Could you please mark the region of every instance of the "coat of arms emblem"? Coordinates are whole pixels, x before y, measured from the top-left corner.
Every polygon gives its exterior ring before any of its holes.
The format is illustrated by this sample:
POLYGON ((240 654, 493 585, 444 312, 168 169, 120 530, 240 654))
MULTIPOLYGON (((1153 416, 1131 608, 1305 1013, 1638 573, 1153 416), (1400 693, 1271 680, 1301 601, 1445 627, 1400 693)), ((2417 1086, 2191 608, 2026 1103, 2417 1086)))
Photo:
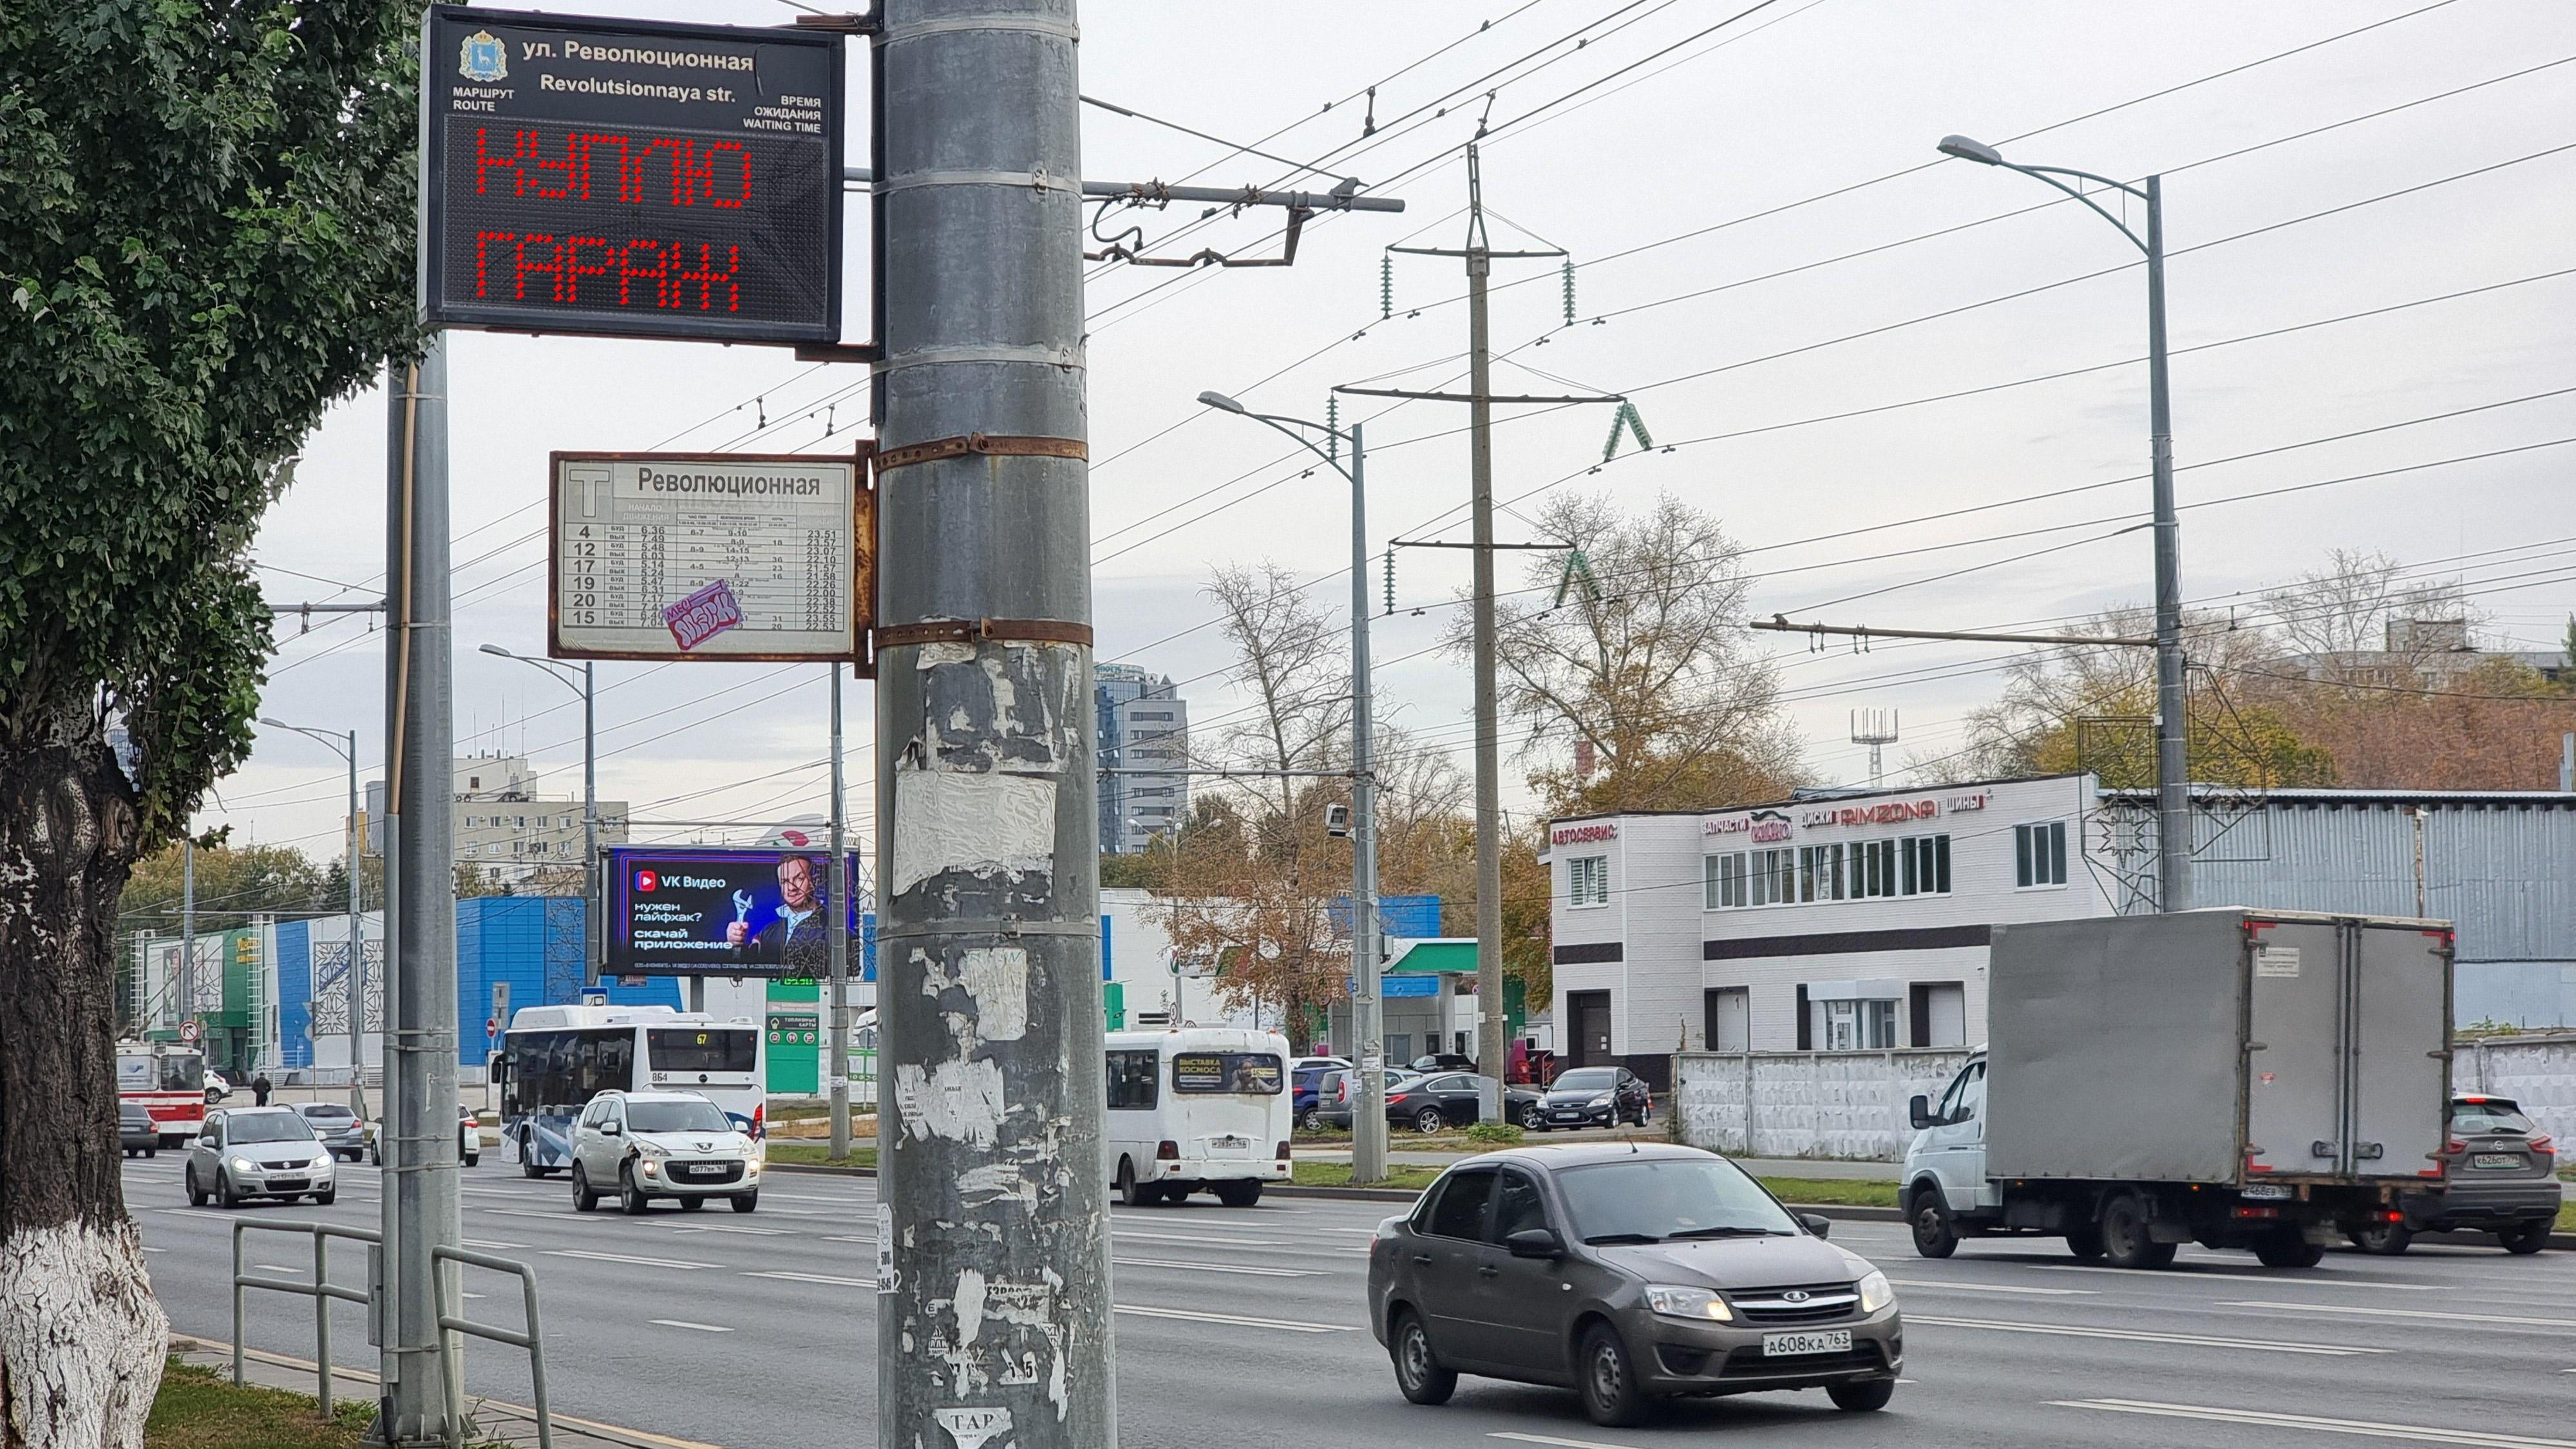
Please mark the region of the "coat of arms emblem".
POLYGON ((487 31, 479 31, 463 39, 458 70, 463 78, 478 82, 495 82, 507 76, 506 47, 502 41, 487 31))

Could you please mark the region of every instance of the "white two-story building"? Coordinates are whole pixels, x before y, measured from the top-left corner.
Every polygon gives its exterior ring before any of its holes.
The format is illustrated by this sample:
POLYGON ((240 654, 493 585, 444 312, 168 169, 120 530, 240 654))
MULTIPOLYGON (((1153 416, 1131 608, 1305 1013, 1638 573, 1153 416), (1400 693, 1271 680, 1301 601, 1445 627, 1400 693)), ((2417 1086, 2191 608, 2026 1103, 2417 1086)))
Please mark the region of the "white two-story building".
MULTIPOLYGON (((1624 1063, 1661 1086, 1675 1050, 1842 1051, 1973 1045, 1985 1034, 1988 943, 1994 925, 2152 910, 2153 800, 2073 775, 1884 791, 1818 791, 1771 805, 1716 812, 1636 812, 1553 820, 1549 831, 1557 1050, 1562 1064, 1624 1063)), ((2576 793, 2300 789, 2257 794, 2195 789, 2194 897, 2197 903, 2432 916, 2457 923, 2456 1020, 2535 1028, 2576 1022, 2576 793)))

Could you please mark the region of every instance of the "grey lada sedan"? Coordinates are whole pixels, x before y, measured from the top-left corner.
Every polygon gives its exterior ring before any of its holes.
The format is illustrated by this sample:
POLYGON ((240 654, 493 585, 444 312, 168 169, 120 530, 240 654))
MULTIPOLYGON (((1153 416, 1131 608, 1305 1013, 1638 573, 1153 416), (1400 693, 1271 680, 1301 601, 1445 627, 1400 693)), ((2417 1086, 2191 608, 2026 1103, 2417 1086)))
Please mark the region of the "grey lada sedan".
POLYGON ((1415 1404, 1442 1404, 1462 1372, 1578 1389, 1592 1421, 1611 1426, 1639 1423, 1663 1397, 1821 1388, 1844 1410, 1876 1410, 1889 1402, 1902 1364, 1901 1321, 1888 1280, 1865 1260, 1823 1240, 1825 1220, 1794 1217, 1757 1182, 1724 1158, 1678 1146, 1606 1143, 1503 1151, 1461 1163, 1435 1182, 1409 1215, 1383 1223, 1371 1245, 1368 1291, 1373 1331, 1390 1352, 1399 1389, 1415 1404))

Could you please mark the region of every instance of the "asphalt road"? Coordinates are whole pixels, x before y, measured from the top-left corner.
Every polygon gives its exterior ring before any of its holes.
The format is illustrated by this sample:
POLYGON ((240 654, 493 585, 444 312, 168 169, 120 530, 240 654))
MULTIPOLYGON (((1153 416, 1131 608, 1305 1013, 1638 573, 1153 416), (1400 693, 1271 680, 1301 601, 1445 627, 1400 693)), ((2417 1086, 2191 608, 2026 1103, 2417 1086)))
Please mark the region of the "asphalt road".
MULTIPOLYGON (((1469 1379, 1443 1409, 1405 1405, 1362 1316, 1363 1250, 1382 1205, 1306 1199, 1230 1211, 1202 1197, 1184 1208, 1113 1209, 1122 1441, 1131 1446, 1500 1449, 1517 1444, 1619 1449, 1759 1432, 1767 1443, 2135 1449, 2183 1444, 2261 1449, 2355 1437, 2505 1449, 2576 1449, 2576 1253, 2514 1258, 2488 1247, 2425 1246, 2394 1260, 2338 1252, 2316 1270, 2264 1270, 2247 1254, 2186 1249, 2174 1271, 2140 1274, 2076 1263, 2050 1242, 1971 1242, 1947 1262, 1915 1259, 1897 1225, 1837 1223, 1834 1237, 1887 1269, 1908 1318, 1908 1381, 1882 1414, 1844 1415, 1815 1392, 1682 1403, 1647 1429, 1596 1430, 1569 1393, 1469 1379)), ((646 1218, 573 1214, 562 1180, 530 1181, 490 1158, 464 1175, 468 1244, 538 1265, 554 1401, 563 1412, 741 1449, 874 1443, 873 1181, 782 1175, 753 1215, 656 1207, 646 1218)), ((228 1339, 230 1222, 318 1217, 371 1226, 377 1213, 373 1170, 347 1167, 336 1207, 186 1208, 175 1154, 127 1164, 126 1183, 161 1297, 178 1331, 228 1339)), ((252 1346, 310 1356, 309 1300, 252 1293, 252 1346)), ((493 1345, 469 1349, 471 1391, 526 1403, 525 1358, 493 1345)), ((247 1261, 301 1277, 311 1257, 303 1239, 253 1232, 247 1261)), ((516 1287, 507 1279, 468 1283, 477 1317, 515 1323, 516 1287)), ((340 1307, 333 1334, 341 1362, 372 1368, 358 1310, 340 1307)), ((356 1253, 334 1278, 361 1276, 356 1253)))

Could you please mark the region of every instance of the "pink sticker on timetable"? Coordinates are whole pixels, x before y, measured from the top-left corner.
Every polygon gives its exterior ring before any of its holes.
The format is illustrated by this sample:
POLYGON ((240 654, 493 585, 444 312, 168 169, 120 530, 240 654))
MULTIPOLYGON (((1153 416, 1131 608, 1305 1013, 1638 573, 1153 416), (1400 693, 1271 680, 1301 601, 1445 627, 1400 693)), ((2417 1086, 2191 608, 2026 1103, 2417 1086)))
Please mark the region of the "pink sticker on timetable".
POLYGON ((743 619, 739 605, 726 580, 717 579, 663 610, 664 619, 681 651, 688 651, 717 634, 740 625, 743 619))

